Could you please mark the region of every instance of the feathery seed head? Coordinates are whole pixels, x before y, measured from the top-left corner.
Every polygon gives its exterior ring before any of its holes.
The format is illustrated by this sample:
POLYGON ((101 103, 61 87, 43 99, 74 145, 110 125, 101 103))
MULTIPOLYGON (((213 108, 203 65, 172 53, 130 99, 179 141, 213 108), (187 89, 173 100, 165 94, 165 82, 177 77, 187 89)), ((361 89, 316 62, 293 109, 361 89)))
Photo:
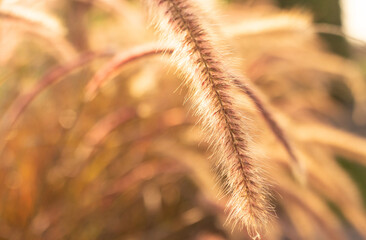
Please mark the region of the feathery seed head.
POLYGON ((270 220, 270 208, 266 190, 267 185, 257 159, 252 155, 250 147, 250 139, 245 119, 240 113, 232 96, 231 92, 234 87, 232 70, 227 66, 223 52, 212 37, 212 30, 207 21, 201 19, 200 9, 191 1, 183 0, 146 0, 150 8, 150 12, 154 17, 159 16, 157 20, 157 26, 167 39, 176 41, 177 47, 173 53, 173 57, 177 64, 184 72, 187 77, 186 82, 191 91, 191 98, 197 113, 200 117, 204 130, 216 153, 217 164, 225 177, 226 192, 231 197, 227 205, 230 210, 229 219, 235 224, 246 224, 249 234, 254 238, 258 237, 270 220))

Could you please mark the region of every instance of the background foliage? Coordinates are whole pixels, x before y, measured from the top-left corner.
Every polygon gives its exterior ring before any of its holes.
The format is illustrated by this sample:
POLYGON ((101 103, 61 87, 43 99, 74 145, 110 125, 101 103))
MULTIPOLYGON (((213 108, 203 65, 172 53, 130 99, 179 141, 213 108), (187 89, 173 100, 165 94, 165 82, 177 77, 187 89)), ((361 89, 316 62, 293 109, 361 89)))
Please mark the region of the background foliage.
MULTIPOLYGON (((108 74, 103 75, 103 69, 108 69, 119 54, 131 54, 129 49, 160 40, 149 25, 142 2, 117 0, 41 1, 1 1, 0 14, 1 48, 0 63, 0 239, 227 239, 248 239, 245 230, 235 229, 229 224, 225 224, 225 197, 220 198, 220 183, 216 184, 207 144, 202 141, 205 132, 201 130, 185 96, 187 91, 177 68, 168 56, 159 54, 143 57, 111 69, 108 74), (88 86, 100 74, 105 77, 105 84, 97 88, 94 98, 87 98, 88 86)), ((223 36, 238 69, 244 73, 259 90, 279 123, 284 129, 302 164, 303 172, 296 171, 289 157, 255 108, 245 96, 238 92, 235 97, 241 100, 243 109, 252 109, 250 115, 257 151, 262 154, 273 183, 273 202, 276 209, 277 217, 265 239, 366 239, 365 201, 366 197, 366 142, 361 136, 365 131, 365 64, 364 46, 349 44, 344 38, 327 35, 325 40, 318 35, 324 33, 318 23, 341 24, 339 6, 332 1, 258 1, 230 1, 217 4, 218 12, 217 18, 223 30, 223 36)))

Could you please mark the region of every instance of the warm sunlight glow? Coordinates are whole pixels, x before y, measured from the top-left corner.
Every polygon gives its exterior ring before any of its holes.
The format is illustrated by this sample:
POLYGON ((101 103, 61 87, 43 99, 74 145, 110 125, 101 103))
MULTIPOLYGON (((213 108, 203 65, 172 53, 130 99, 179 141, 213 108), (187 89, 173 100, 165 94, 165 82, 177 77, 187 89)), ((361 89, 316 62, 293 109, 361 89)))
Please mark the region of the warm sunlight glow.
POLYGON ((351 36, 357 38, 361 40, 366 41, 366 1, 364 0, 343 0, 341 1, 342 7, 342 18, 344 26, 345 32, 351 36))

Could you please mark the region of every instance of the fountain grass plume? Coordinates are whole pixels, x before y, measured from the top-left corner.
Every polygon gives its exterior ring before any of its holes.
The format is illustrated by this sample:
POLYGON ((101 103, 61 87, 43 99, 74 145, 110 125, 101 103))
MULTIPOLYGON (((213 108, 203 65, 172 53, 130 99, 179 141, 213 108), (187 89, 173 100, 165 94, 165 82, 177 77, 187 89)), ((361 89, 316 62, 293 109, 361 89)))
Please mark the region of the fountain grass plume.
POLYGON ((210 34, 213 30, 201 17, 208 13, 202 14, 200 8, 194 5, 194 1, 178 0, 146 0, 150 13, 165 38, 171 42, 175 42, 176 46, 172 55, 173 59, 186 76, 186 83, 190 89, 191 99, 209 142, 217 160, 216 164, 224 177, 226 193, 230 196, 227 206, 230 211, 229 218, 235 225, 246 225, 248 232, 252 238, 258 238, 270 222, 271 214, 271 208, 267 191, 267 181, 264 175, 258 159, 254 155, 250 146, 251 140, 246 119, 241 113, 232 96, 232 92, 235 87, 233 73, 225 59, 226 54, 220 48, 210 34))

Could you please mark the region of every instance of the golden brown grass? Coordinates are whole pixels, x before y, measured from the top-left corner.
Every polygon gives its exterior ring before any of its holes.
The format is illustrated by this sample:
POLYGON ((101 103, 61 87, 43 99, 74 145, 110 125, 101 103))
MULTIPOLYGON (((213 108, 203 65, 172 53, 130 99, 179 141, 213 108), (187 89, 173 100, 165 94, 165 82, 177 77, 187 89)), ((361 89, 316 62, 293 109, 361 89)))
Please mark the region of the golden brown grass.
POLYGON ((362 192, 365 188, 360 171, 366 164, 365 142, 360 127, 364 119, 365 81, 355 59, 345 59, 326 50, 316 32, 343 34, 312 23, 311 12, 295 10, 279 10, 275 7, 227 3, 219 6, 212 1, 161 0, 131 1, 106 0, 77 0, 83 7, 82 12, 71 8, 75 2, 52 1, 38 5, 22 2, 11 4, 6 1, 0 4, 0 24, 2 32, 0 42, 9 44, 0 60, 0 143, 0 239, 246 239, 260 237, 266 239, 366 239, 366 217, 362 192), (341 104, 331 96, 334 79, 348 89, 351 107, 341 104), (150 24, 144 8, 148 8, 150 15, 163 34, 156 37, 154 29, 146 27, 150 24), (355 164, 355 173, 344 168, 344 163, 355 164), (182 106, 185 95, 189 96, 188 106, 182 106), (340 163, 336 160, 339 156, 347 158, 340 163), (68 19, 72 14, 76 27, 68 19), (74 29, 80 29, 80 40, 74 29), (227 194, 218 198, 225 189, 227 194), (235 226, 246 226, 247 230, 235 226), (175 69, 184 75, 176 74, 175 69))

